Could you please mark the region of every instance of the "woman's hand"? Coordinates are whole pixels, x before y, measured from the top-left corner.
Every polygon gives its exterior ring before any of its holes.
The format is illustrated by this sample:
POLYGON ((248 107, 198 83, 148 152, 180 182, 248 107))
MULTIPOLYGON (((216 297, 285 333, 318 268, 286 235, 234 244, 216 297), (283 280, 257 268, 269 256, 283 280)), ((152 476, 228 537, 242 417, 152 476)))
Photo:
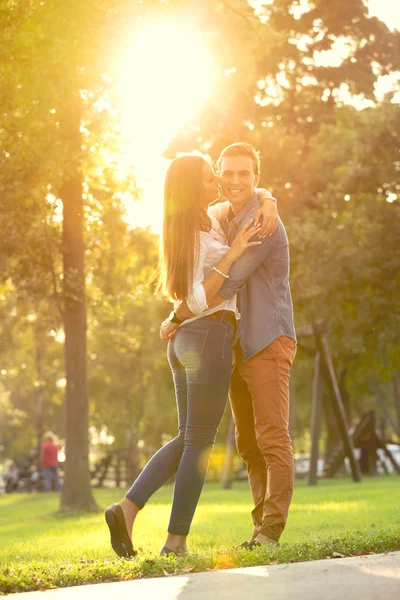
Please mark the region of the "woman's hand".
POLYGON ((258 237, 263 238, 270 236, 274 233, 278 225, 278 211, 276 199, 271 200, 273 197, 269 191, 264 189, 257 189, 257 195, 262 205, 255 216, 255 223, 261 223, 261 228, 258 234, 258 237))
POLYGON ((172 338, 175 331, 179 325, 175 323, 172 323, 168 317, 166 320, 164 320, 160 327, 160 338, 164 341, 168 341, 172 338))
POLYGON ((255 241, 251 242, 250 240, 253 236, 258 235, 261 228, 261 225, 254 225, 254 220, 251 220, 243 225, 234 241, 233 242, 229 253, 231 257, 234 261, 238 259, 243 253, 246 249, 251 247, 260 245, 263 242, 259 241, 255 241))

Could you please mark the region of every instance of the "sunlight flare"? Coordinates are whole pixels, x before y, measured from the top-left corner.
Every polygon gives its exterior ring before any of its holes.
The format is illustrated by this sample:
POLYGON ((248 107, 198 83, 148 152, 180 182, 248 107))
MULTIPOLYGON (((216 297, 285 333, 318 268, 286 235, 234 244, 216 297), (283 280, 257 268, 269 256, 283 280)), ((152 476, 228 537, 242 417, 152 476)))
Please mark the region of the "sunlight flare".
POLYGON ((125 49, 117 70, 117 83, 123 106, 123 130, 130 161, 135 165, 139 186, 144 189, 143 199, 137 202, 126 201, 128 220, 135 225, 151 224, 153 231, 160 232, 162 217, 162 197, 163 181, 168 161, 161 158, 169 143, 180 129, 195 116, 209 97, 212 85, 213 63, 212 57, 207 51, 201 32, 165 21, 144 27, 139 31, 132 32, 128 42, 124 43, 125 49))
POLYGON ((139 159, 161 154, 178 129, 191 119, 206 101, 210 92, 210 87, 212 60, 205 47, 200 32, 161 25, 157 25, 143 30, 133 36, 132 42, 120 63, 118 83, 124 106, 124 127, 131 141, 133 155, 139 159))

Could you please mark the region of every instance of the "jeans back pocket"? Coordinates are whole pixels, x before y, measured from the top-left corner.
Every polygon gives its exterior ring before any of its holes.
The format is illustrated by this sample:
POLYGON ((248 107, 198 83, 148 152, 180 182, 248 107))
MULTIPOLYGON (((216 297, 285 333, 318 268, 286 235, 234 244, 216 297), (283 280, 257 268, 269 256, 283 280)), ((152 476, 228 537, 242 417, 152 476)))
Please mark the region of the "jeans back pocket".
POLYGON ((176 344, 175 349, 177 353, 188 352, 198 354, 203 354, 209 331, 208 329, 183 327, 177 332, 176 339, 176 344))
POLYGON ((208 329, 198 327, 196 328, 188 326, 180 328, 173 338, 174 342, 174 349, 179 362, 184 366, 194 372, 200 371, 202 359, 209 333, 208 329))

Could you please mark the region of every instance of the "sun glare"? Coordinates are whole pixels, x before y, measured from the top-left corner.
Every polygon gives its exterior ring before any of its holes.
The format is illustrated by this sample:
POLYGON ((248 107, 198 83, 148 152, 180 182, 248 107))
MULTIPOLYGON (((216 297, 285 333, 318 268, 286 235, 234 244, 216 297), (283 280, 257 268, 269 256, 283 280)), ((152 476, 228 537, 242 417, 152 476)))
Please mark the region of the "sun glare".
POLYGON ((200 32, 166 23, 161 23, 156 25, 145 27, 138 31, 133 32, 118 69, 118 85, 124 108, 123 123, 124 133, 128 141, 130 157, 136 168, 140 186, 144 188, 144 198, 139 203, 127 203, 128 217, 132 224, 142 224, 143 216, 153 214, 153 230, 159 230, 162 216, 162 182, 167 164, 161 158, 169 142, 182 126, 195 116, 210 94, 212 75, 212 59, 205 47, 200 32))
POLYGON ((133 144, 133 153, 142 156, 162 153, 169 141, 181 126, 194 116, 209 95, 211 58, 207 53, 199 33, 182 29, 157 26, 142 31, 135 35, 121 63, 120 69, 119 86, 125 107, 125 127, 133 144))

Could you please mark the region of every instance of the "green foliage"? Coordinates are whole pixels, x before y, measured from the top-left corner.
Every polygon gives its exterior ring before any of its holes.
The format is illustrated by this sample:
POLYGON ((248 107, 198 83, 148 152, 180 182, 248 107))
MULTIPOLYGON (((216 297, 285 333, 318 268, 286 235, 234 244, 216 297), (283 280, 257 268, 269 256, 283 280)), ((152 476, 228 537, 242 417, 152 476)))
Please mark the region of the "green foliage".
POLYGON ((377 407, 377 398, 384 398, 390 407, 392 393, 388 383, 400 359, 397 339, 400 328, 400 310, 396 300, 400 295, 400 282, 397 274, 400 268, 399 200, 391 201, 399 195, 398 175, 399 151, 398 139, 400 106, 388 102, 378 107, 359 112, 350 107, 337 109, 335 123, 323 127, 318 135, 311 140, 311 152, 304 168, 309 178, 310 200, 307 208, 289 216, 287 222, 291 242, 292 272, 291 280, 298 325, 325 317, 330 322, 330 340, 337 372, 345 375, 346 385, 353 398, 354 407, 358 414, 377 407))
POLYGON ((174 430, 176 421, 171 378, 166 358, 166 345, 158 338, 158 326, 167 311, 167 302, 153 294, 155 276, 158 259, 158 251, 155 236, 144 230, 129 230, 124 222, 114 213, 111 218, 105 214, 103 228, 101 253, 93 252, 93 279, 88 289, 90 301, 89 326, 89 387, 92 400, 92 423, 99 428, 105 423, 116 439, 115 446, 121 448, 127 447, 129 433, 133 433, 135 446, 140 439, 146 440, 146 446, 157 447, 161 444, 161 434, 174 430))

